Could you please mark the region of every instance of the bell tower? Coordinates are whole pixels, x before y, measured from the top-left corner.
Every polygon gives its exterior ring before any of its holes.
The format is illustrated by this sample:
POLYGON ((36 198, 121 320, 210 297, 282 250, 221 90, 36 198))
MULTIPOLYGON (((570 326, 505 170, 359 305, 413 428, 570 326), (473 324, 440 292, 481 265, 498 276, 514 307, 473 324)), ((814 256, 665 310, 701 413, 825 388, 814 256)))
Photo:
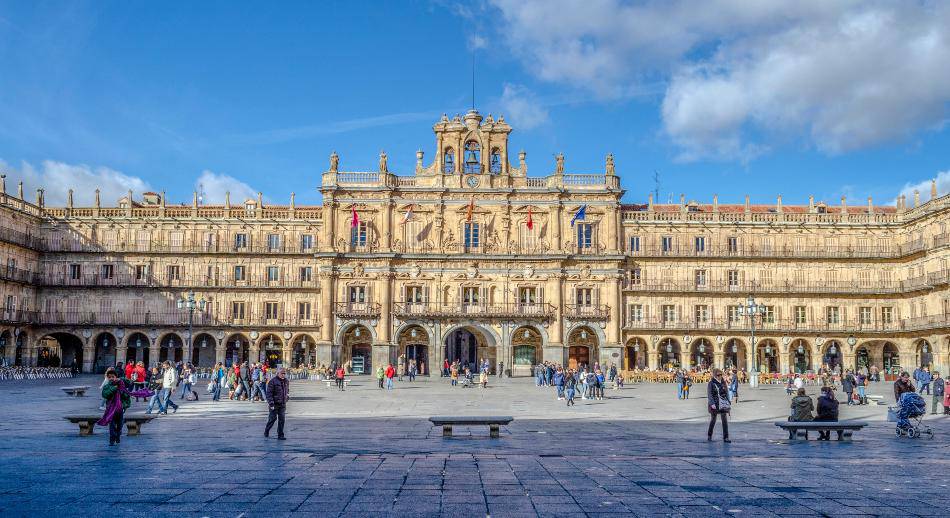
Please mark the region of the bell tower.
POLYGON ((432 127, 436 136, 437 154, 434 163, 434 173, 449 176, 509 176, 508 145, 508 138, 511 128, 501 115, 496 121, 490 114, 483 118, 479 112, 471 110, 462 117, 457 115, 451 120, 445 115, 432 127))

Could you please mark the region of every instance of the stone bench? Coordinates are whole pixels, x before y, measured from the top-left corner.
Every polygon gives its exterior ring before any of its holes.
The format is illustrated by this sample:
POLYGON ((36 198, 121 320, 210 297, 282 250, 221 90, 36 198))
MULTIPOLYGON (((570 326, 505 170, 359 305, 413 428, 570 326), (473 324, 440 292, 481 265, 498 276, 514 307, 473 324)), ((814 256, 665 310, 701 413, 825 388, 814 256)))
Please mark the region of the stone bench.
POLYGON ((499 425, 508 425, 514 418, 510 416, 438 416, 429 418, 430 422, 437 426, 442 426, 443 430, 443 437, 452 437, 452 425, 468 426, 481 425, 485 425, 489 426, 491 438, 499 438, 499 425))
MULTIPOLYGON (((328 389, 332 387, 336 386, 337 380, 332 378, 330 379, 326 379, 322 381, 327 384, 326 385, 328 389)), ((343 383, 344 381, 344 387, 348 386, 351 380, 348 378, 344 378, 343 383)))
MULTIPOLYGON (((102 415, 73 415, 63 417, 72 423, 79 424, 80 436, 92 435, 96 422, 101 419, 102 415)), ((129 436, 139 435, 141 430, 142 425, 149 422, 155 418, 155 416, 145 415, 125 415, 124 418, 129 436)))
POLYGON ((88 386, 74 386, 72 387, 62 387, 61 389, 67 394, 71 396, 80 397, 84 397, 86 391, 87 391, 91 388, 88 386))
POLYGON ((837 432, 838 441, 851 441, 853 432, 861 429, 867 426, 867 422, 857 421, 779 421, 774 424, 789 433, 789 440, 808 440, 808 431, 833 431, 837 432))

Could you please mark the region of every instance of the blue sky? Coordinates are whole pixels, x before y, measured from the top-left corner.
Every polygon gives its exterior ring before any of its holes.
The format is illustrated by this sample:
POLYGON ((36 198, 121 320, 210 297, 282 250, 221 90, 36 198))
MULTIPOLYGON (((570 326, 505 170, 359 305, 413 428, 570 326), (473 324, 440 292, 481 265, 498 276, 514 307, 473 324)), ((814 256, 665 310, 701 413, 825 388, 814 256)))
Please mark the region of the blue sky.
POLYGON ((464 112, 471 105, 471 55, 477 56, 476 105, 482 113, 504 114, 513 127, 512 150, 526 149, 532 176, 553 170, 553 153, 565 152, 567 171, 601 171, 606 152, 614 152, 629 202, 642 202, 654 188, 653 171, 659 171, 661 199, 685 193, 689 199, 739 202, 746 193, 759 202, 805 203, 809 194, 836 204, 843 193, 854 203, 890 203, 901 190, 923 185, 939 175, 941 195, 950 190, 950 133, 946 128, 950 81, 950 9, 943 3, 774 2, 768 6, 728 0, 706 2, 534 1, 453 2, 418 0, 402 2, 7 2, 0 5, 0 157, 10 191, 21 178, 30 190, 43 183, 51 204, 62 200, 68 184, 76 188, 77 203, 87 202, 98 185, 109 204, 128 188, 166 190, 171 202, 188 202, 199 180, 213 202, 228 188, 237 196, 261 190, 273 202, 284 203, 295 190, 298 204, 320 202, 316 189, 330 151, 337 150, 344 170, 373 170, 384 148, 396 173, 411 174, 417 148, 433 157, 432 125, 442 113, 464 112))

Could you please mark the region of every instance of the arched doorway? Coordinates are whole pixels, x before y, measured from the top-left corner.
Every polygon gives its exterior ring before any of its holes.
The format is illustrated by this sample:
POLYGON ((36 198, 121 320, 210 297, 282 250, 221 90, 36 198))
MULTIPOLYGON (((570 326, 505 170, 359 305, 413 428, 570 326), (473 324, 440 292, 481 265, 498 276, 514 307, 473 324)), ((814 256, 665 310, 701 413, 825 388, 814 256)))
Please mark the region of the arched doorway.
POLYGON ((280 337, 272 333, 261 337, 259 344, 261 353, 261 361, 267 362, 268 368, 274 369, 283 364, 283 342, 280 337))
POLYGON ((867 344, 862 344, 855 350, 855 365, 854 367, 856 372, 868 373, 871 365, 871 354, 867 344))
POLYGON ((14 330, 15 341, 14 364, 16 366, 24 366, 24 355, 26 352, 27 337, 26 333, 22 332, 16 327, 14 330))
POLYGON ((373 369, 372 360, 372 336, 370 331, 366 326, 356 324, 347 329, 343 335, 343 345, 341 353, 341 362, 350 373, 355 374, 371 374, 373 369))
POLYGON ((789 363, 791 371, 795 373, 803 374, 812 369, 811 360, 811 347, 807 341, 803 339, 797 339, 791 344, 789 352, 789 363))
POLYGON ((200 333, 193 338, 192 343, 191 363, 195 366, 204 367, 210 367, 214 365, 215 359, 215 355, 216 341, 213 336, 207 333, 200 333))
POLYGON ((581 326, 571 331, 568 342, 568 368, 577 370, 586 367, 592 368, 597 361, 598 345, 597 335, 588 326, 581 326))
POLYGON ((681 350, 679 342, 672 338, 665 338, 660 340, 659 345, 659 355, 661 368, 666 369, 674 369, 682 367, 680 359, 681 350))
POLYGON ((747 370, 746 361, 747 348, 743 341, 735 338, 731 338, 725 343, 724 356, 724 367, 728 369, 747 370))
POLYGON ((234 365, 249 361, 249 354, 250 340, 242 334, 238 333, 230 336, 225 341, 226 350, 224 362, 226 367, 230 367, 234 365))
POLYGON ((828 340, 822 347, 823 351, 822 360, 822 366, 832 371, 835 371, 842 367, 843 361, 843 353, 840 343, 835 340, 828 340))
POLYGON ((445 352, 444 357, 448 360, 450 364, 458 361, 463 368, 467 367, 475 373, 478 369, 478 336, 469 328, 458 328, 453 331, 447 336, 445 344, 445 352))
POLYGON ((114 335, 108 332, 103 332, 96 336, 93 340, 95 347, 93 370, 94 373, 104 373, 108 368, 116 365, 116 361, 117 341, 114 335))
POLYGON ((7 365, 7 359, 13 355, 9 354, 7 348, 10 347, 12 352, 12 348, 14 347, 11 334, 9 330, 4 330, 0 335, 0 364, 7 365))
POLYGON ((296 368, 300 367, 304 365, 309 366, 315 366, 315 342, 309 339, 307 335, 302 335, 292 339, 292 358, 291 365, 296 368))
POLYGON ((778 346, 774 340, 767 339, 759 342, 757 349, 757 366, 760 373, 775 373, 779 372, 779 362, 778 358, 779 352, 778 346))
POLYGON ((934 353, 932 345, 926 340, 920 340, 916 343, 915 352, 916 359, 915 362, 915 366, 921 368, 925 367, 932 368, 933 359, 934 353))
POLYGON ((184 342, 176 333, 170 333, 163 336, 159 342, 160 347, 159 356, 159 362, 163 362, 167 361, 174 365, 175 364, 182 361, 183 357, 183 352, 184 342))
POLYGON ((39 341, 39 352, 37 358, 37 367, 60 367, 71 368, 78 371, 82 371, 83 355, 83 340, 71 333, 61 332, 44 335, 39 341))
POLYGON ((516 329, 513 333, 511 338, 513 358, 513 364, 511 367, 511 376, 530 376, 532 373, 532 367, 540 362, 542 343, 542 337, 540 333, 536 328, 529 326, 523 326, 516 329))
POLYGON ((714 359, 713 348, 711 342, 704 338, 700 338, 693 341, 690 345, 690 367, 699 370, 705 370, 712 367, 714 359))
POLYGON ((900 361, 900 355, 898 347, 894 344, 890 342, 885 342, 882 349, 882 358, 884 373, 896 376, 899 374, 902 368, 900 361))
POLYGON ((137 332, 130 335, 126 342, 126 361, 142 362, 146 367, 150 366, 149 350, 150 342, 149 338, 143 333, 137 332))
POLYGON ((624 366, 625 370, 632 370, 637 369, 644 370, 648 367, 647 356, 648 348, 646 342, 640 338, 632 338, 627 342, 626 347, 625 364, 624 366))
POLYGON ((428 334, 424 328, 418 325, 411 325, 400 331, 401 332, 397 338, 398 348, 398 354, 403 358, 407 372, 411 364, 415 364, 418 374, 425 375, 429 374, 428 346, 430 339, 428 334))

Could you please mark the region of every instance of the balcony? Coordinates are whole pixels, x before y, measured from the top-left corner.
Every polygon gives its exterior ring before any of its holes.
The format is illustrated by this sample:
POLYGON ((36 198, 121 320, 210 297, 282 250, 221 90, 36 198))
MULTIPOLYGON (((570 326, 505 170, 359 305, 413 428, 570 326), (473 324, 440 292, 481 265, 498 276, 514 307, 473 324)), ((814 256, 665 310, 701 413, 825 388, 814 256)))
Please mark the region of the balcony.
POLYGON ((379 318, 381 311, 380 304, 367 302, 337 302, 334 306, 334 314, 343 318, 379 318))
MULTIPOLYGON (((946 318, 934 317, 924 317, 917 319, 905 319, 899 322, 864 321, 856 320, 833 322, 824 321, 808 322, 799 322, 792 319, 775 320, 770 322, 757 321, 755 326, 756 332, 805 333, 889 333, 948 326, 946 318)), ((718 318, 701 321, 687 320, 663 320, 651 319, 629 320, 625 322, 623 328, 627 330, 678 330, 687 333, 702 330, 747 334, 751 332, 750 322, 745 318, 733 321, 726 318, 718 318)))
POLYGON ((950 234, 946 233, 940 233, 942 234, 935 235, 933 239, 934 247, 939 247, 946 246, 950 241, 950 234))
POLYGON ((21 269, 12 266, 0 267, 0 280, 23 283, 28 284, 32 284, 36 282, 37 275, 35 271, 21 269))
POLYGON ((279 255, 311 254, 317 251, 316 246, 302 246, 302 243, 288 243, 283 241, 275 244, 263 243, 238 246, 233 243, 223 243, 219 242, 207 243, 172 243, 160 241, 103 243, 99 242, 84 241, 77 239, 59 239, 49 242, 45 250, 49 252, 89 252, 170 254, 230 254, 279 255))
MULTIPOLYGON (((38 313, 36 322, 51 325, 161 326, 182 327, 188 325, 188 311, 154 312, 136 312, 110 311, 105 312, 53 311, 38 313)), ((211 314, 194 312, 192 322, 194 327, 242 327, 246 326, 301 327, 319 326, 315 319, 290 313, 248 313, 241 315, 228 314, 219 317, 211 314)))
POLYGON ((927 275, 927 283, 932 286, 946 285, 950 284, 950 270, 941 270, 936 272, 932 272, 927 275))
POLYGON ((641 245, 637 251, 624 251, 628 256, 648 258, 662 258, 666 257, 683 258, 705 257, 720 258, 763 258, 786 259, 831 258, 896 258, 916 253, 924 250, 924 240, 917 240, 898 246, 878 246, 854 247, 850 246, 832 247, 804 247, 784 246, 768 247, 747 245, 735 247, 707 245, 698 250, 693 246, 665 246, 641 245))
POLYGON ((9 324, 34 324, 39 322, 39 317, 38 312, 34 311, 17 309, 4 309, 0 311, 0 323, 9 324))
POLYGON ((177 278, 159 277, 150 275, 142 276, 127 273, 104 276, 97 274, 82 274, 76 277, 62 273, 48 273, 37 276, 36 281, 39 285, 53 287, 125 288, 130 287, 172 288, 201 290, 211 288, 258 289, 314 289, 319 286, 319 282, 312 280, 288 279, 270 280, 265 277, 252 279, 236 280, 232 278, 217 276, 181 276, 177 278))
POLYGON ((476 317, 503 318, 514 318, 518 319, 533 318, 549 319, 554 317, 556 310, 552 305, 543 303, 531 304, 444 304, 432 302, 398 302, 393 304, 393 315, 404 318, 453 318, 476 317))
POLYGON ((567 304, 564 309, 564 318, 572 320, 608 320, 610 317, 610 309, 608 305, 595 305, 573 304, 567 304))
POLYGON ((622 285, 624 290, 642 292, 715 293, 772 293, 776 294, 791 293, 808 293, 821 294, 825 293, 848 294, 872 294, 897 293, 920 288, 915 285, 911 285, 901 282, 884 282, 878 281, 872 284, 847 281, 832 281, 808 283, 778 282, 765 283, 751 282, 730 283, 726 281, 710 281, 700 284, 688 281, 650 282, 634 282, 629 279, 625 279, 622 285))
POLYGON ((45 240, 41 237, 30 234, 8 227, 0 227, 0 241, 15 244, 30 249, 40 251, 45 248, 45 240))

